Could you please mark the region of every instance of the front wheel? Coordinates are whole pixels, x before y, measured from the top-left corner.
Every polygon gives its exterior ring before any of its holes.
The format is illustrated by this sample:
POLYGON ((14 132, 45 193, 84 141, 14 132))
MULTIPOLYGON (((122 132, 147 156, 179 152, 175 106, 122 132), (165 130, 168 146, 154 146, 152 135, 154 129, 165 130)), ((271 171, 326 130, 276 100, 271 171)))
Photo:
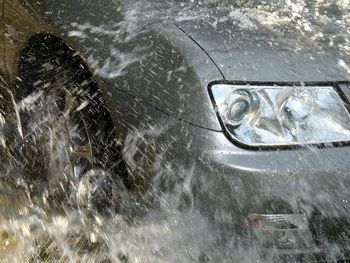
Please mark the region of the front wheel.
POLYGON ((67 205, 75 205, 82 206, 84 196, 89 199, 84 206, 101 211, 109 210, 116 206, 114 196, 116 191, 124 193, 128 191, 126 170, 124 165, 120 147, 117 143, 114 128, 110 114, 103 102, 102 96, 95 82, 80 58, 61 42, 56 47, 62 56, 52 57, 52 53, 47 53, 47 43, 36 41, 33 46, 29 46, 20 59, 20 80, 15 91, 16 102, 14 106, 18 112, 23 143, 19 150, 22 158, 24 176, 30 194, 34 200, 54 209, 67 207, 67 205), (95 186, 87 190, 92 192, 87 195, 79 195, 78 191, 84 181, 84 177, 91 177, 91 174, 100 174, 103 179, 99 180, 94 179, 95 186))

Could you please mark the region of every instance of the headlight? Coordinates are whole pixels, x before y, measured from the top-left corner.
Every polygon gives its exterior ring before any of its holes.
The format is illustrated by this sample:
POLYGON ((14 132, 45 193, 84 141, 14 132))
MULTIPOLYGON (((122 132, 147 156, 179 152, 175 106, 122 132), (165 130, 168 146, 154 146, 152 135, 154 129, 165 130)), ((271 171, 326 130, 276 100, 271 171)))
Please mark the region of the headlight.
POLYGON ((212 96, 217 109, 218 114, 225 128, 233 139, 242 144, 250 146, 274 146, 331 143, 339 142, 350 141, 350 115, 343 101, 333 86, 285 86, 277 85, 269 86, 216 84, 211 87, 212 96))

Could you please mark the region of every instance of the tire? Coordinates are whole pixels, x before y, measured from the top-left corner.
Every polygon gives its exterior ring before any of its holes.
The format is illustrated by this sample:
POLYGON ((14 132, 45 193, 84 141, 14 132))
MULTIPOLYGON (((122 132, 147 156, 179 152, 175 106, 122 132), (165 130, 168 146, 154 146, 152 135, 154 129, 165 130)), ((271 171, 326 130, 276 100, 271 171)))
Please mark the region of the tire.
MULTIPOLYGON (((91 174, 91 170, 104 171, 104 180, 94 180, 100 183, 104 194, 89 193, 90 197, 96 196, 102 200, 90 200, 89 207, 102 211, 109 210, 113 208, 115 185, 122 192, 127 191, 130 186, 121 153, 121 149, 117 142, 114 128, 110 114, 103 101, 102 95, 93 77, 80 57, 62 41, 52 36, 37 36, 32 39, 27 47, 22 53, 18 62, 19 68, 19 81, 16 86, 15 96, 21 109, 21 117, 23 133, 23 145, 21 152, 24 175, 30 194, 34 200, 38 200, 46 206, 55 209, 64 208, 70 203, 77 203, 75 198, 79 185, 85 174, 91 174)), ((80 201, 80 206, 85 202, 80 201)))

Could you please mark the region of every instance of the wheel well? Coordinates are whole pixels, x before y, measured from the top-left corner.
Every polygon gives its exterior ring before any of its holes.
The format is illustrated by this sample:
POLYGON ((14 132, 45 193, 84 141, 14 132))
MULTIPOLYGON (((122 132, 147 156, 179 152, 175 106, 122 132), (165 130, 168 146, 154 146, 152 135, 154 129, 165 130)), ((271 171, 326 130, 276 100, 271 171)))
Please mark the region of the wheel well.
MULTIPOLYGON (((19 80, 14 91, 15 96, 17 101, 29 95, 37 88, 45 89, 49 83, 45 83, 46 81, 50 82, 55 76, 59 72, 65 71, 70 72, 69 76, 73 79, 74 83, 78 83, 76 92, 80 93, 82 92, 86 93, 87 97, 94 101, 96 107, 91 107, 92 117, 98 128, 101 123, 106 124, 105 130, 110 132, 110 138, 116 138, 115 134, 115 130, 110 113, 105 105, 102 97, 102 93, 99 89, 97 83, 82 57, 63 40, 51 34, 37 34, 29 39, 26 45, 21 52, 17 62, 18 68, 18 74, 19 80)), ((120 154, 120 161, 117 166, 119 175, 123 178, 124 183, 130 190, 132 184, 128 178, 124 161, 120 154)), ((120 146, 114 146, 118 148, 117 156, 121 151, 120 146)), ((110 139, 109 144, 116 144, 117 143, 110 139)), ((106 147, 111 147, 111 145, 107 145, 106 147)), ((106 154, 108 153, 106 148, 106 154)), ((103 158, 107 158, 105 155, 103 158)))
MULTIPOLYGON (((31 37, 20 53, 17 61, 18 75, 20 81, 30 83, 40 73, 46 70, 48 75, 52 66, 66 69, 75 72, 79 71, 79 76, 88 79, 95 82, 97 88, 96 82, 93 77, 93 76, 82 57, 74 50, 62 39, 51 34, 38 34, 31 37)), ((27 95, 32 91, 33 85, 27 85, 19 85, 15 92, 17 96, 22 97, 27 95)), ((99 91, 96 87, 92 92, 99 91)))

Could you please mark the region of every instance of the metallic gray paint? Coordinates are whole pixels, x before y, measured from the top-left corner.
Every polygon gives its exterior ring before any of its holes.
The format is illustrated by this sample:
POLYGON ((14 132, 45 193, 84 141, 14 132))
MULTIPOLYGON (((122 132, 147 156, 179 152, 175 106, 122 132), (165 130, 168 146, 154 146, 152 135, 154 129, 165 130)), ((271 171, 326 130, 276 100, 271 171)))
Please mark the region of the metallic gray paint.
MULTIPOLYGON (((346 146, 320 149, 290 149, 257 151, 241 148, 229 141, 223 133, 210 100, 207 88, 210 82, 223 79, 220 70, 227 79, 246 81, 332 81, 349 80, 349 76, 337 66, 336 56, 348 61, 343 55, 332 50, 326 53, 317 55, 314 61, 302 52, 295 52, 281 40, 279 48, 269 46, 266 41, 271 37, 270 33, 256 31, 248 33, 232 30, 229 36, 212 29, 203 21, 197 22, 197 30, 192 22, 177 23, 181 30, 174 24, 171 17, 159 24, 157 19, 148 23, 146 31, 138 34, 129 41, 120 43, 113 37, 100 38, 96 41, 96 36, 90 35, 84 39, 74 36, 69 36, 75 24, 89 22, 97 26, 121 21, 120 11, 113 2, 108 0, 88 1, 47 0, 43 1, 33 1, 32 11, 65 39, 77 48, 95 74, 103 91, 118 130, 118 139, 124 143, 143 131, 151 131, 145 135, 138 146, 139 155, 134 153, 130 169, 134 178, 148 178, 162 168, 172 167, 175 181, 181 181, 180 170, 193 168, 195 172, 191 185, 195 198, 194 202, 208 218, 212 218, 214 224, 222 238, 232 236, 233 232, 246 232, 246 216, 250 213, 292 213, 306 210, 311 214, 316 209, 329 216, 338 216, 344 211, 349 211, 350 201, 344 204, 343 200, 350 200, 348 189, 350 165, 349 158, 350 148, 346 146), (104 61, 110 57, 109 50, 115 47, 128 53, 137 54, 137 59, 134 63, 126 64, 121 73, 113 77, 100 73, 89 58, 92 54, 97 61, 104 61), (220 212, 229 214, 228 225, 215 224, 215 215, 220 212), (269 204, 277 201, 289 204, 280 211, 269 204), (262 35, 259 48, 252 36, 262 35), (163 161, 156 167, 157 155, 163 153, 163 161), (177 73, 167 78, 167 73, 172 71, 177 73), (179 67, 184 70, 177 72, 179 67)), ((126 144, 125 155, 131 154, 126 144)), ((121 11, 125 6, 121 4, 121 11)))

